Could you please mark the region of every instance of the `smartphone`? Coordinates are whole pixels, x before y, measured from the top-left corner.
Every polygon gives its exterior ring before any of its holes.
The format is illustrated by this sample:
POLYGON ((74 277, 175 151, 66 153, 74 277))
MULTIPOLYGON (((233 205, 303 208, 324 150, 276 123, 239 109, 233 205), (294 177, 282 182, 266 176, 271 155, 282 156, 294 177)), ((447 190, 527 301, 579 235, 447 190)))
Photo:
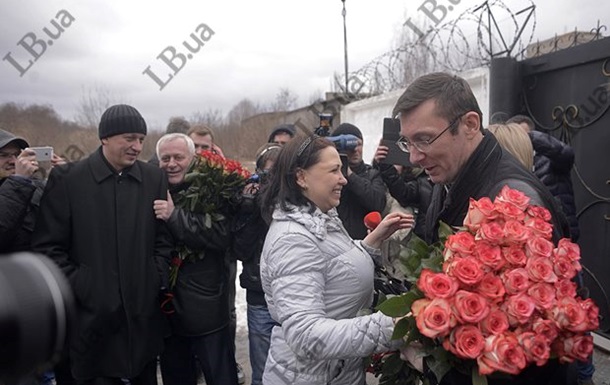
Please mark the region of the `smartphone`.
POLYGON ((408 166, 408 167, 412 166, 409 160, 409 155, 401 150, 395 142, 400 138, 400 122, 398 119, 388 118, 384 118, 383 127, 383 134, 381 144, 389 148, 386 158, 382 162, 387 164, 408 166))
POLYGON ((43 146, 45 147, 30 147, 29 149, 34 151, 36 155, 36 160, 39 161, 50 161, 53 157, 53 147, 47 146, 43 146))

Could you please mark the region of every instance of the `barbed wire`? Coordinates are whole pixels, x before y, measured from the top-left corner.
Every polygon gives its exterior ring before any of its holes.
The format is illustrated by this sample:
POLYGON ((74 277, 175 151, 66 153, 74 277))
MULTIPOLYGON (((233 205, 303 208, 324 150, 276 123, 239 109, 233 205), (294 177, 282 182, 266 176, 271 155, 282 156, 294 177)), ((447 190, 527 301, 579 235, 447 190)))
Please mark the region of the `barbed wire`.
POLYGON ((460 72, 482 66, 488 66, 492 58, 502 56, 523 57, 528 46, 533 40, 536 23, 534 2, 528 0, 529 6, 515 11, 511 10, 502 0, 491 0, 466 10, 455 19, 435 28, 428 29, 421 37, 413 33, 397 48, 383 54, 372 60, 359 69, 349 74, 347 91, 341 81, 345 75, 335 75, 336 87, 342 92, 355 98, 380 94, 406 86, 411 80, 423 74, 436 71, 460 72))

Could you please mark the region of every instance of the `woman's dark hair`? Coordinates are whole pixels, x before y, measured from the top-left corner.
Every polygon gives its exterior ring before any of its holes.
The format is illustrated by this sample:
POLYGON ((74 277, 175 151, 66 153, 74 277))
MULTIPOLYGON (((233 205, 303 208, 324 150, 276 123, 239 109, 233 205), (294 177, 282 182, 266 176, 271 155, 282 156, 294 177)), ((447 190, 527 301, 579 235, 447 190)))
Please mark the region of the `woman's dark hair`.
POLYGON ((272 214, 274 209, 278 203, 283 210, 288 210, 287 204, 292 204, 296 206, 304 206, 311 205, 313 211, 315 206, 303 195, 300 187, 297 183, 297 171, 303 169, 307 169, 318 163, 320 159, 320 151, 335 144, 324 138, 314 135, 306 137, 296 138, 288 142, 279 153, 279 155, 270 173, 269 182, 264 185, 261 192, 261 204, 262 216, 267 222, 271 221, 272 214))

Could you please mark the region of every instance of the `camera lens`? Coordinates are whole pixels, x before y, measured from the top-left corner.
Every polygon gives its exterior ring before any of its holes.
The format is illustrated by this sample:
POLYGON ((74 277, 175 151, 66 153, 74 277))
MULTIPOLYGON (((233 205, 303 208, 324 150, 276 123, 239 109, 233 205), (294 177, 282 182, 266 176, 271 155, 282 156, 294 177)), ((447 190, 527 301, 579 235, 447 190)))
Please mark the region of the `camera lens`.
POLYGON ((6 256, 0 256, 0 380, 13 381, 55 360, 61 352, 67 339, 68 324, 73 313, 73 296, 67 280, 57 266, 45 256, 29 253, 18 253, 6 256))

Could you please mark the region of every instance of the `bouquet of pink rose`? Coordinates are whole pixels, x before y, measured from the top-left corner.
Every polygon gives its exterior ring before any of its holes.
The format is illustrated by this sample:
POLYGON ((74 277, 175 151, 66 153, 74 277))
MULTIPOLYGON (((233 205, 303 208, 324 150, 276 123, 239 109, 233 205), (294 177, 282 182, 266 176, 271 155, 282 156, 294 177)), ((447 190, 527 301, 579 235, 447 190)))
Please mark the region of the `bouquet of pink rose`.
MULTIPOLYGON (((584 361, 592 354, 593 342, 588 332, 599 328, 598 309, 591 299, 584 300, 576 296, 576 285, 573 280, 581 268, 579 247, 568 239, 561 239, 555 247, 551 240, 553 230, 549 210, 529 204, 529 198, 519 191, 505 187, 493 202, 489 198, 471 199, 464 226, 455 233, 445 225, 441 226, 439 244, 429 246, 419 239, 412 240, 401 256, 407 272, 416 284, 409 292, 389 299, 378 307, 382 312, 395 317, 403 317, 396 325, 393 337, 403 337, 407 343, 419 343, 431 369, 439 380, 454 365, 470 371, 474 378, 485 380, 483 376, 496 372, 518 374, 531 363, 542 367, 552 356, 563 362, 584 361)), ((385 383, 393 383, 390 377, 405 378, 413 375, 411 368, 398 362, 396 356, 385 359, 391 369, 385 383)))

